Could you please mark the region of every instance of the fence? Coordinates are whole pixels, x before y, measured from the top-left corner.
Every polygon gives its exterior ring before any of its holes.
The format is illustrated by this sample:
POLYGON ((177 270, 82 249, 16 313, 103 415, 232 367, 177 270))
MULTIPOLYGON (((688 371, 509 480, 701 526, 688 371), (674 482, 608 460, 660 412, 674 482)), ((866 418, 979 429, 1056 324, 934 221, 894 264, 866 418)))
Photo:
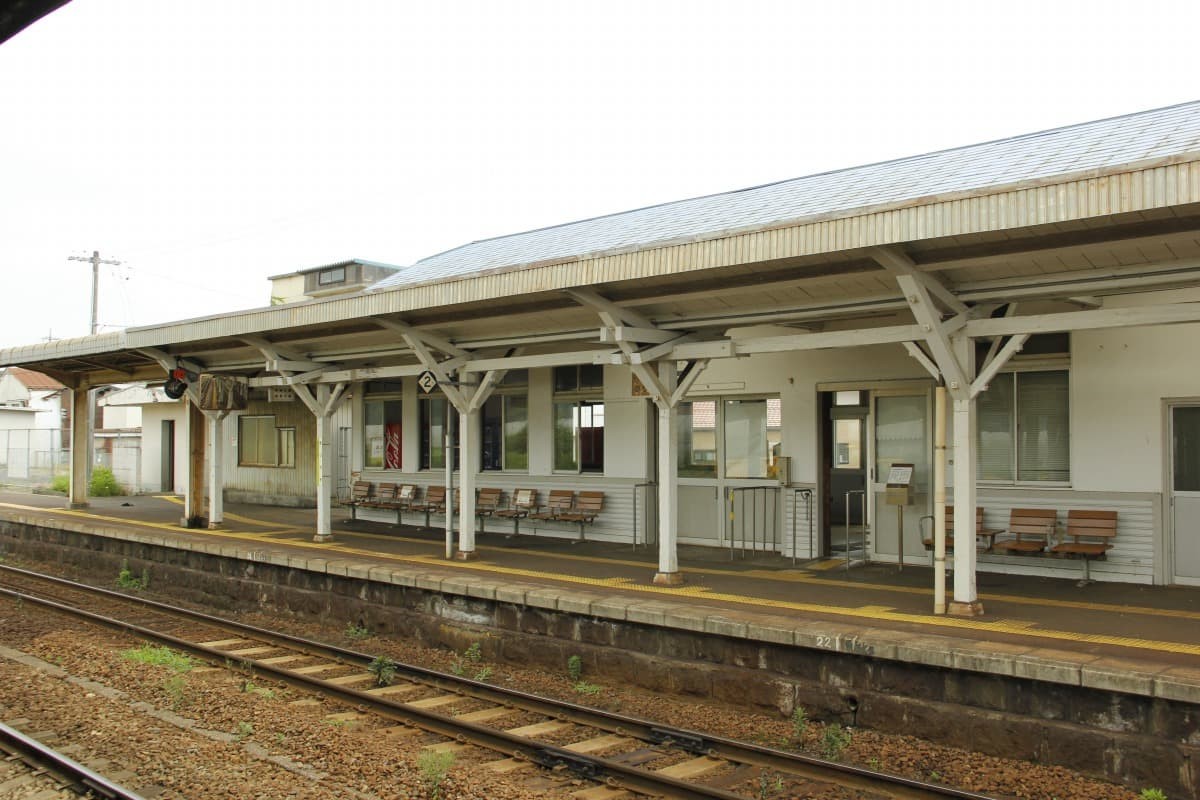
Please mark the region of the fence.
MULTIPOLYGON (((0 483, 29 488, 50 486, 56 475, 68 475, 70 468, 70 449, 64 445, 64 432, 58 429, 16 429, 12 430, 0 430, 0 483)), ((110 468, 119 483, 128 491, 134 493, 141 491, 141 434, 97 435, 94 464, 110 468)))
POLYGON ((735 555, 735 551, 740 551, 743 559, 747 552, 778 552, 780 545, 779 539, 780 519, 779 509, 780 487, 776 486, 728 488, 728 522, 727 529, 731 560, 735 555))

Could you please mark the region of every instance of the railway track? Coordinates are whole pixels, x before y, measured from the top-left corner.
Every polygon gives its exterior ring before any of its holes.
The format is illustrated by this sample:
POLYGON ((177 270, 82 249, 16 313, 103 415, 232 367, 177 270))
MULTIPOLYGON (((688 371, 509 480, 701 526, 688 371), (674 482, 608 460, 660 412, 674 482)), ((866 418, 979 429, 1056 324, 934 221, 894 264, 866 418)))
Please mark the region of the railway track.
POLYGON ((26 792, 23 796, 42 798, 52 796, 59 797, 84 796, 109 800, 142 800, 142 796, 120 785, 35 738, 5 724, 0 724, 0 751, 6 755, 0 766, 0 791, 26 792), (44 788, 39 792, 35 782, 40 782, 44 788))
POLYGON ((364 712, 387 721, 440 735, 448 741, 429 746, 436 750, 453 750, 471 746, 486 748, 502 756, 487 766, 501 774, 535 765, 554 770, 566 770, 596 785, 576 794, 583 800, 638 795, 733 800, 746 797, 728 789, 767 772, 787 778, 791 786, 839 787, 855 797, 988 800, 987 796, 785 751, 678 728, 535 695, 413 665, 381 660, 374 656, 47 575, 0 565, 0 595, 67 614, 184 652, 215 665, 250 671, 341 701, 364 712), (101 600, 130 609, 118 618, 81 608, 101 600), (514 727, 496 727, 516 715, 537 720, 514 727), (466 701, 477 708, 466 713, 441 713, 466 701), (567 736, 569 744, 555 744, 567 736))

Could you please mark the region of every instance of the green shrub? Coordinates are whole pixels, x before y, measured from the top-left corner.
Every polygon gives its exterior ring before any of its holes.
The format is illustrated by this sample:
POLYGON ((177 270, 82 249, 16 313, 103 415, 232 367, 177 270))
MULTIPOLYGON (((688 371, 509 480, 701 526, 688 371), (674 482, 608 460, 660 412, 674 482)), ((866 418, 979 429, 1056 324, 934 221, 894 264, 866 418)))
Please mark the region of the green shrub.
POLYGON ((96 465, 93 469, 89 487, 89 495, 98 497, 119 496, 126 494, 125 490, 117 481, 110 468, 96 465))
POLYGON ((142 646, 124 651, 122 655, 125 659, 157 666, 165 666, 175 672, 187 672, 196 666, 196 662, 188 656, 164 647, 145 644, 142 646))
POLYGON ((441 800, 442 796, 443 783, 451 766, 455 763, 455 755, 451 752, 440 752, 425 750, 420 755, 418 759, 418 766, 421 773, 421 778, 429 797, 435 800, 441 800))
POLYGON ((845 749, 850 743, 852 735, 851 731, 835 723, 825 726, 822 741, 822 751, 826 759, 836 761, 840 759, 845 749))
POLYGON ((1161 789, 1155 788, 1143 788, 1139 794, 1140 800, 1167 800, 1167 796, 1161 789))
POLYGON ((70 478, 68 474, 58 474, 53 477, 50 484, 50 489, 55 492, 61 493, 65 495, 69 493, 70 478))
POLYGON ((569 676, 574 683, 578 683, 582 678, 583 665, 580 655, 573 655, 568 658, 567 664, 567 668, 569 676))

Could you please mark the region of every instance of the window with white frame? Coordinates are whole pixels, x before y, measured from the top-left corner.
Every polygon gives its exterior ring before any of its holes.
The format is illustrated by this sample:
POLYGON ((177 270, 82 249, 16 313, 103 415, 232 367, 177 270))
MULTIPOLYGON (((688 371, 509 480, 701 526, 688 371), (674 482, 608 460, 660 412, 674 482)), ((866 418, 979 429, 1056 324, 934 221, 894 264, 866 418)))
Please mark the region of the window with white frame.
POLYGON ((334 267, 336 268, 325 269, 318 273, 318 285, 322 286, 338 284, 345 282, 346 278, 346 272, 344 267, 334 267))
MULTIPOLYGON (((444 397, 420 397, 420 468, 424 470, 444 469, 446 465, 445 435, 449 420, 448 413, 458 413, 448 404, 448 400, 444 397)), ((454 454, 453 469, 459 469, 459 426, 454 424, 451 448, 454 454)))
POLYGON ((554 453, 553 468, 558 471, 603 472, 604 460, 605 407, 603 400, 603 366, 590 364, 560 367, 554 369, 554 453))
POLYGON ((294 468, 296 464, 296 427, 282 427, 276 429, 278 434, 277 453, 278 462, 276 466, 287 468, 294 468))
POLYGON ((993 378, 987 390, 979 395, 977 407, 978 480, 982 481, 1067 483, 1070 479, 1070 435, 1069 372, 1065 370, 1029 370, 1001 373, 993 378))
POLYGON ((781 403, 778 397, 762 398, 725 398, 688 401, 680 404, 677 431, 679 453, 677 474, 681 477, 702 478, 776 478, 782 439, 781 403), (722 447, 723 457, 718 457, 718 447, 722 447))
POLYGON ((364 467, 368 469, 402 469, 402 460, 403 427, 402 422, 402 401, 398 396, 392 399, 368 397, 364 402, 364 467))
POLYGON ((500 385, 484 404, 481 413, 481 469, 486 470, 528 470, 528 374, 526 370, 512 370, 506 374, 500 385))
POLYGON ((243 466, 251 466, 274 467, 279 466, 278 455, 278 437, 274 415, 243 415, 238 417, 238 465, 243 466))

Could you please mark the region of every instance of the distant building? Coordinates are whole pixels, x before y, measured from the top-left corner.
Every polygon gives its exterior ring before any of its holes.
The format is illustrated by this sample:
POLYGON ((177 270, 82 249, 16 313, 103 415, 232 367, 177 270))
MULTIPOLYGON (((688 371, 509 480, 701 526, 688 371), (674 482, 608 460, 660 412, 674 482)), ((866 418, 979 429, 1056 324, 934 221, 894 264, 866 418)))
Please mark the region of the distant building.
POLYGON ((272 284, 270 302, 273 306, 305 301, 340 294, 348 294, 362 291, 373 284, 399 271, 399 267, 358 259, 344 261, 269 277, 272 284))

